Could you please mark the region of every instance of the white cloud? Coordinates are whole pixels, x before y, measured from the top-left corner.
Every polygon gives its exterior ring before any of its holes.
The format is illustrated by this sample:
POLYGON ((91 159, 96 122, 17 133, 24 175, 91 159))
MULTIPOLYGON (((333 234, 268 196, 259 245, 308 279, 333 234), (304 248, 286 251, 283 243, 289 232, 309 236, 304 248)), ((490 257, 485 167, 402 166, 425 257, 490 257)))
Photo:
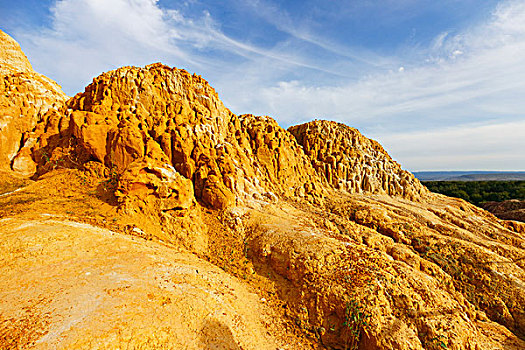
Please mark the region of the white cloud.
POLYGON ((159 61, 181 68, 185 68, 207 76, 227 76, 229 71, 238 71, 239 66, 249 70, 251 65, 242 65, 249 60, 255 66, 264 63, 273 69, 284 67, 289 71, 295 69, 308 69, 339 76, 339 71, 329 69, 290 49, 282 50, 280 45, 270 49, 258 47, 249 43, 236 40, 224 34, 207 10, 189 17, 174 9, 161 8, 156 0, 58 0, 51 9, 53 20, 51 28, 23 29, 15 33, 23 48, 37 70, 53 78, 63 85, 65 91, 71 94, 80 90, 96 76, 104 71, 127 65, 143 65, 159 61))
POLYGON ((525 34, 525 2, 518 0, 511 0, 513 1, 502 2, 495 11, 495 18, 491 25, 502 34, 503 32, 505 36, 514 35, 521 37, 525 34))
POLYGON ((233 66, 240 59, 255 56, 264 56, 288 64, 307 66, 300 59, 258 48, 249 44, 237 41, 223 34, 209 13, 205 11, 190 18, 183 16, 178 10, 161 8, 156 0, 58 0, 52 8, 53 21, 51 27, 28 30, 22 29, 14 34, 19 41, 37 70, 53 78, 63 85, 66 92, 71 93, 79 91, 96 76, 104 71, 127 65, 143 65, 158 61, 199 72, 221 67, 223 57, 208 56, 210 49, 236 56, 234 61, 227 62, 233 66))
MULTIPOLYGON (((284 13, 262 1, 248 1, 263 19, 288 35, 263 48, 246 41, 226 35, 221 29, 221 24, 207 12, 188 14, 178 10, 162 8, 156 0, 59 0, 52 8, 53 23, 51 27, 32 31, 20 30, 14 33, 37 70, 55 79, 71 94, 80 90, 101 72, 124 65, 143 65, 158 61, 196 72, 211 80, 228 106, 235 112, 272 115, 284 126, 318 118, 342 121, 386 142, 386 146, 401 162, 411 169, 467 168, 466 163, 475 168, 476 149, 483 150, 483 137, 462 137, 474 144, 472 153, 466 153, 464 143, 450 142, 451 129, 465 136, 474 125, 489 126, 502 135, 518 131, 525 140, 524 128, 511 129, 510 125, 523 123, 525 117, 525 1, 502 1, 488 21, 459 32, 444 31, 425 46, 407 47, 402 57, 387 57, 362 49, 345 46, 317 36, 308 26, 307 22, 297 25, 284 13), (439 155, 432 145, 444 143, 451 145, 439 155), (432 166, 425 160, 431 150, 435 159, 443 159, 432 166), (457 161, 461 159, 472 159, 472 163, 457 161)), ((525 169, 525 156, 518 153, 519 148, 506 149, 506 137, 498 137, 492 147, 494 154, 505 154, 511 165, 506 166, 494 157, 492 169, 507 168, 516 164, 525 169)), ((490 168, 488 150, 477 152, 480 164, 490 168)), ((523 149, 523 142, 513 144, 523 149)))
POLYGON ((167 13, 158 8, 155 0, 62 0, 56 2, 52 9, 53 20, 52 27, 37 31, 25 31, 16 33, 24 49, 34 64, 35 69, 56 79, 70 93, 77 91, 88 83, 94 77, 104 71, 124 65, 141 65, 169 58, 188 64, 191 60, 182 48, 172 44, 172 39, 184 37, 184 30, 179 30, 170 25, 170 21, 176 22, 175 13, 167 13))
MULTIPOLYGON (((320 115, 335 116, 352 122, 373 119, 377 122, 380 118, 424 118, 435 122, 444 110, 457 115, 464 115, 467 109, 473 109, 472 119, 487 117, 493 118, 498 116, 486 115, 481 105, 487 105, 487 101, 492 101, 495 107, 511 90, 525 92, 525 35, 516 35, 511 39, 505 30, 504 19, 512 22, 512 33, 520 32, 517 27, 520 22, 525 31, 525 6, 512 2, 504 6, 500 6, 489 24, 474 28, 469 32, 447 38, 447 33, 440 35, 430 47, 429 54, 435 57, 431 64, 425 64, 410 68, 401 69, 405 74, 382 73, 363 77, 359 80, 336 86, 321 87, 317 85, 296 81, 282 81, 275 85, 262 91, 262 101, 259 94, 253 101, 246 101, 249 105, 257 104, 262 109, 266 106, 273 106, 268 112, 282 115, 288 123, 302 117, 314 117, 320 115)), ((522 117, 525 113, 525 98, 506 109, 505 113, 522 117)))
POLYGON ((525 132, 523 125, 525 118, 525 28, 525 3, 520 0, 500 3, 489 21, 452 36, 448 33, 440 34, 429 46, 427 53, 428 61, 406 67, 402 72, 379 73, 335 86, 322 86, 298 80, 281 81, 273 86, 263 89, 252 99, 245 100, 236 109, 252 108, 277 117, 286 125, 315 118, 334 119, 359 128, 365 133, 385 140, 401 135, 397 142, 389 142, 386 147, 399 157, 400 162, 412 169, 432 169, 505 168, 510 169, 525 168, 525 143, 525 132), (461 135, 470 135, 471 125, 480 123, 491 123, 491 128, 497 131, 497 137, 491 140, 491 151, 484 148, 490 138, 460 136, 465 142, 452 142, 445 136, 449 134, 434 131, 447 125, 461 135), (441 162, 429 162, 425 160, 432 147, 432 142, 449 146, 433 153, 433 157, 441 156, 441 162), (407 138, 405 133, 418 131, 428 143, 415 138, 407 138), (468 142, 472 143, 473 151, 467 154, 465 150, 468 142), (512 139, 514 147, 506 148, 512 139), (514 123, 520 123, 521 127, 513 128, 514 123), (409 152, 401 152, 406 146, 409 152))
POLYGON ((390 152, 393 158, 402 159, 403 167, 414 171, 421 170, 506 170, 511 171, 525 169, 525 159, 522 152, 525 148, 525 120, 516 122, 474 125, 470 124, 457 127, 384 135, 376 138, 386 149, 395 150, 390 152))

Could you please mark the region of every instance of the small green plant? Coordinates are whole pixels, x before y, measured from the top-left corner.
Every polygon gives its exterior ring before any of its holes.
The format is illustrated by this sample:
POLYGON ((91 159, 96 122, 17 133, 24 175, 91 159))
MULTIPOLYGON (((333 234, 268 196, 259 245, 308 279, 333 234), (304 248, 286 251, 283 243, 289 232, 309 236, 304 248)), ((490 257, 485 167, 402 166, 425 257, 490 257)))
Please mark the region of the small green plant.
POLYGON ((345 310, 345 321, 343 324, 344 330, 346 333, 345 350, 354 350, 358 349, 359 344, 361 337, 361 333, 364 326, 368 326, 367 320, 371 316, 358 304, 356 300, 352 299, 346 303, 345 310))
POLYGON ((44 166, 49 167, 53 169, 56 169, 60 167, 64 167, 66 163, 66 155, 63 154, 61 155, 50 153, 44 150, 41 155, 41 159, 44 160, 44 166))
POLYGON ((447 339, 446 337, 442 335, 439 335, 432 338, 431 338, 427 344, 427 348, 436 350, 447 349, 449 348, 445 342, 447 339))

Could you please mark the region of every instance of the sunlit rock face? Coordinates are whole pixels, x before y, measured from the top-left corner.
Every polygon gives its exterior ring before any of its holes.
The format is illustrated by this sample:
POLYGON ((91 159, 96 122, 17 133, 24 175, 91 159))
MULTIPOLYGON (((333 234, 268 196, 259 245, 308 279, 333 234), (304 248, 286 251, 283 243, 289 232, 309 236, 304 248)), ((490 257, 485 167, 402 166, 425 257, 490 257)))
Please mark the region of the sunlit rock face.
POLYGON ((100 75, 82 92, 68 100, 56 83, 34 72, 16 43, 2 33, 0 116, 0 312, 0 348, 85 349, 99 348, 232 349, 525 349, 525 223, 499 220, 488 212, 460 200, 430 193, 409 173, 400 168, 379 144, 342 123, 315 121, 283 130, 272 117, 232 114, 202 77, 157 63, 143 67, 123 67, 100 75))
MULTIPOLYGON (((277 195, 292 196, 299 194, 313 201, 322 197, 323 187, 310 162, 293 137, 271 118, 248 115, 237 116, 228 110, 219 99, 214 89, 200 76, 190 74, 185 71, 159 64, 153 64, 143 68, 125 67, 100 75, 84 91, 67 102, 69 127, 59 131, 58 139, 73 138, 76 146, 76 154, 81 161, 98 161, 120 173, 124 172, 136 162, 151 161, 172 166, 179 174, 193 182, 195 197, 212 208, 224 208, 235 205, 236 201, 271 198, 277 195)), ((53 138, 55 129, 41 139, 46 140, 53 138)), ((42 156, 35 156, 42 162, 42 156)), ((51 154, 53 149, 45 152, 51 154)))
POLYGON ((10 37, 0 30, 0 171, 13 171, 24 176, 29 176, 35 173, 36 165, 31 156, 36 139, 44 131, 36 128, 38 123, 43 127, 50 117, 62 110, 67 97, 62 91, 60 86, 50 79, 33 71, 31 65, 17 43, 10 37))
POLYGON ((392 159, 379 143, 363 136, 358 130, 337 122, 316 120, 305 124, 294 126, 288 129, 296 138, 311 161, 318 174, 325 179, 333 187, 351 193, 358 193, 365 192, 400 196, 414 200, 429 191, 410 173, 401 169, 400 165, 392 159))

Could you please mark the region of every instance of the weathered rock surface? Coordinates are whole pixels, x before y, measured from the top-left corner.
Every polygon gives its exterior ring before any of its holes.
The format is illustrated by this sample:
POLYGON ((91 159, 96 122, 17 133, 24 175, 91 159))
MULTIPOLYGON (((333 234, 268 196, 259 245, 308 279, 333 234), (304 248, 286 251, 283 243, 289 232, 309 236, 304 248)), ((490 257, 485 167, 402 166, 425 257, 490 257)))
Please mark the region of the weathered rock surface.
POLYGON ((33 71, 32 67, 17 43, 0 29, 0 171, 14 171, 25 176, 31 176, 36 170, 36 165, 31 155, 36 139, 44 131, 35 129, 39 122, 43 128, 48 118, 62 108, 67 97, 56 83, 50 79, 33 71))
MULTIPOLYGON (((216 92, 199 76, 159 64, 153 64, 143 68, 126 67, 100 75, 84 91, 67 102, 69 126, 66 130, 61 121, 51 120, 57 127, 53 128, 39 140, 39 147, 54 160, 59 156, 53 154, 58 148, 60 153, 74 142, 73 156, 80 163, 94 160, 102 163, 121 174, 134 162, 140 161, 147 157, 173 166, 176 171, 193 182, 195 198, 212 208, 221 209, 234 205, 237 200, 263 199, 275 195, 294 196, 298 193, 313 200, 321 196, 323 188, 308 160, 293 137, 269 117, 257 117, 250 115, 236 116, 227 109, 218 98, 216 92), (48 143, 54 138, 61 140, 61 144, 48 143)), ((35 156, 42 164, 45 160, 39 151, 35 156)))
POLYGON ((143 205, 147 208, 157 208, 160 210, 181 210, 190 208, 195 203, 193 193, 193 187, 192 182, 184 177, 179 173, 170 165, 165 163, 139 161, 131 164, 122 175, 119 182, 119 187, 116 192, 117 198, 122 198, 124 207, 134 208, 143 205))
POLYGON ((319 175, 326 179, 331 186, 352 193, 367 192, 402 196, 409 199, 418 199, 420 195, 428 192, 424 186, 410 173, 401 169, 400 165, 394 161, 390 157, 380 144, 363 136, 358 130, 337 122, 316 120, 308 123, 292 127, 288 129, 295 137, 311 160, 314 167, 319 175))
POLYGON ((508 328, 523 337, 525 302, 523 249, 525 245, 523 234, 506 228, 472 205, 449 198, 435 197, 423 203, 397 200, 386 196, 354 195, 333 196, 327 211, 287 207, 266 209, 252 218, 256 233, 251 237, 251 251, 259 268, 271 271, 272 277, 281 287, 283 297, 294 312, 295 319, 302 327, 319 336, 323 344, 339 348, 357 341, 348 322, 353 317, 367 317, 359 348, 370 349, 518 349, 525 346, 508 328))
POLYGON ((496 216, 501 219, 508 220, 514 220, 522 222, 525 222, 525 200, 518 200, 514 199, 500 202, 487 202, 482 204, 482 207, 486 210, 492 213, 496 216))
POLYGON ((502 220, 461 200, 430 193, 411 174, 401 169, 378 143, 339 123, 316 121, 283 130, 271 117, 233 114, 222 104, 215 91, 199 76, 156 63, 142 68, 125 67, 100 75, 82 92, 67 101, 55 83, 33 72, 16 45, 4 38, 3 61, 15 68, 4 75, 0 106, 2 124, 0 156, 6 172, 0 172, 0 301, 0 345, 9 348, 197 348, 258 349, 263 348, 308 349, 525 349, 525 224, 502 220), (33 175, 34 182, 20 178, 33 175))
POLYGON ((113 349, 119 348, 142 349, 274 349, 280 345, 274 335, 268 334, 264 324, 271 321, 268 309, 256 294, 251 292, 238 280, 215 266, 187 253, 180 253, 158 243, 133 239, 108 230, 81 223, 45 218, 30 220, 8 218, 0 220, 1 231, 0 246, 3 252, 0 267, 0 348, 5 349, 33 348, 38 349, 113 349))

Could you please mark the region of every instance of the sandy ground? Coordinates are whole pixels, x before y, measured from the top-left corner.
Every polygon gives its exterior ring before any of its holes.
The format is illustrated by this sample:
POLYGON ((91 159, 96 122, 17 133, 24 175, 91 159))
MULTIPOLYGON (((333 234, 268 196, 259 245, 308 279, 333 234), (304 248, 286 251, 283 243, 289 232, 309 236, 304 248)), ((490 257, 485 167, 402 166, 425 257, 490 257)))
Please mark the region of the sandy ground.
POLYGON ((73 348, 106 349, 120 348, 199 349, 277 349, 276 341, 267 334, 264 323, 270 321, 265 313, 265 306, 258 296, 250 292, 238 281, 218 268, 187 253, 179 253, 158 243, 149 242, 85 224, 69 221, 59 221, 44 217, 40 220, 24 220, 8 218, 0 220, 1 233, 0 250, 4 252, 0 258, 0 301, 2 348, 9 348, 16 343, 40 349, 64 349, 73 348))

